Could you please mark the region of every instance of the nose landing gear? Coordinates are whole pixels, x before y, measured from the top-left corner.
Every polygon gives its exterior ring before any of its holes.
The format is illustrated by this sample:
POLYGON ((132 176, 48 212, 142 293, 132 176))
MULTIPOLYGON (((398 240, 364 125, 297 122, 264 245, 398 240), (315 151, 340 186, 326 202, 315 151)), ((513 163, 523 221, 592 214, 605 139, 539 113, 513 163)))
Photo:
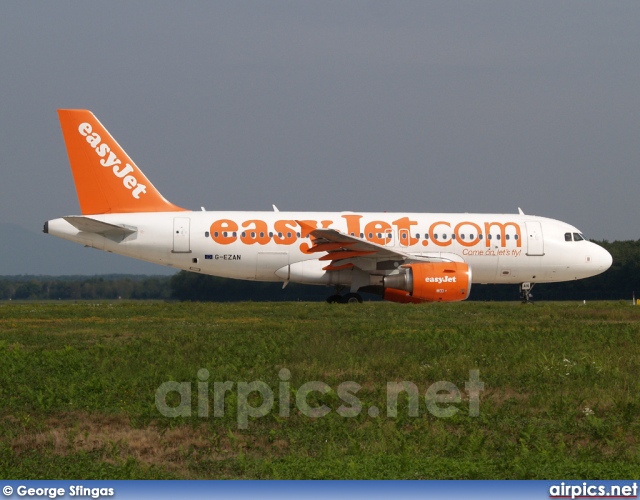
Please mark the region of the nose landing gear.
POLYGON ((522 304, 533 304, 533 295, 530 293, 536 283, 525 282, 520 285, 520 297, 522 304))

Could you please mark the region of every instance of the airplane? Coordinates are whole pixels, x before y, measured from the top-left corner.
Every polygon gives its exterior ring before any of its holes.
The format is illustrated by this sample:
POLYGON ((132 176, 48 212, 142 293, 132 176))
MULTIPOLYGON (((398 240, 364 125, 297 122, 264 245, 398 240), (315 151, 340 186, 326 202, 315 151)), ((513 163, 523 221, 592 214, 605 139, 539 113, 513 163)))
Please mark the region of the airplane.
POLYGON ((605 249, 587 240, 577 228, 561 221, 524 214, 520 208, 517 214, 319 212, 280 212, 274 204, 273 211, 191 211, 168 202, 90 111, 60 109, 58 113, 82 214, 46 221, 43 232, 90 247, 178 269, 228 278, 274 282, 335 286, 335 292, 326 300, 331 303, 362 303, 361 293, 375 293, 392 302, 409 303, 461 301, 468 298, 473 284, 519 284, 522 300, 527 303, 533 284, 576 280, 600 274, 612 265, 612 257, 605 249))

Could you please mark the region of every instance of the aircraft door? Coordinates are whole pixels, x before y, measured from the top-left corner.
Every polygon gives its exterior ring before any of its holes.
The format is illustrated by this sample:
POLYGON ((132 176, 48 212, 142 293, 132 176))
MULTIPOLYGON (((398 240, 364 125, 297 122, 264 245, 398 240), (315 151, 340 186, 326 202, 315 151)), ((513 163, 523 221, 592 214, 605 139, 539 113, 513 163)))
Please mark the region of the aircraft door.
POLYGON ((527 250, 526 255, 531 256, 544 256, 544 241, 542 231, 541 223, 537 221, 526 221, 525 223, 527 235, 527 250))
POLYGON ((184 217, 175 217, 173 225, 173 253, 190 253, 190 218, 184 217))

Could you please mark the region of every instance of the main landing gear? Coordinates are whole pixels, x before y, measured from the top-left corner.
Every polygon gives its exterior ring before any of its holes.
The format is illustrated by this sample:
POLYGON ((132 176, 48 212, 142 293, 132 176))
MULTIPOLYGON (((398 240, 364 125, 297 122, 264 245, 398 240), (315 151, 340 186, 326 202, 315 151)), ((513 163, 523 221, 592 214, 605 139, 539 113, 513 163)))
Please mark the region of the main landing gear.
POLYGON ((530 293, 536 283, 525 282, 520 285, 520 297, 522 304, 533 304, 533 295, 530 293))
POLYGON ((338 303, 343 304, 354 304, 363 302, 361 295, 357 293, 348 293, 344 295, 339 294, 344 287, 342 286, 336 286, 335 293, 327 298, 327 302, 330 304, 338 303))

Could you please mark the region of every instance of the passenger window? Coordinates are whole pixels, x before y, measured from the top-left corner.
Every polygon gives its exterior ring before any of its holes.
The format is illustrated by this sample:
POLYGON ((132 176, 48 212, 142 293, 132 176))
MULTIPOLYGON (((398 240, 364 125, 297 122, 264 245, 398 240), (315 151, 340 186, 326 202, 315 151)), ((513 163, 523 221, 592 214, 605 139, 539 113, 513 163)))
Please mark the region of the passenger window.
POLYGON ((429 239, 429 234, 427 233, 426 232, 424 237, 426 241, 427 240, 429 239))
POLYGON ((452 234, 451 237, 452 240, 455 240, 456 238, 455 234, 452 234))
POLYGON ((501 235, 499 233, 497 236, 496 234, 496 239, 499 240, 501 239, 501 235))
POLYGON ((492 239, 492 235, 490 234, 488 234, 487 237, 488 240, 491 240, 492 239))
POLYGON ((420 239, 420 234, 418 233, 416 233, 415 237, 417 238, 415 239, 420 239))
POLYGON ((510 235, 507 234, 505 238, 507 239, 505 240, 509 240, 510 239, 510 235))
POLYGON ((210 233, 208 231, 206 232, 205 233, 205 237, 208 237, 206 238, 210 237, 210 233))
POLYGON ((520 237, 516 234, 514 237, 515 240, 518 240, 519 238, 520 237))
POLYGON ((564 238, 565 236, 565 241, 572 241, 572 234, 570 233, 565 233, 564 238))
POLYGON ((465 235, 463 234, 461 234, 460 237, 463 241, 465 239, 465 235))
POLYGON ((437 240, 438 238, 438 234, 434 234, 433 238, 437 240))

